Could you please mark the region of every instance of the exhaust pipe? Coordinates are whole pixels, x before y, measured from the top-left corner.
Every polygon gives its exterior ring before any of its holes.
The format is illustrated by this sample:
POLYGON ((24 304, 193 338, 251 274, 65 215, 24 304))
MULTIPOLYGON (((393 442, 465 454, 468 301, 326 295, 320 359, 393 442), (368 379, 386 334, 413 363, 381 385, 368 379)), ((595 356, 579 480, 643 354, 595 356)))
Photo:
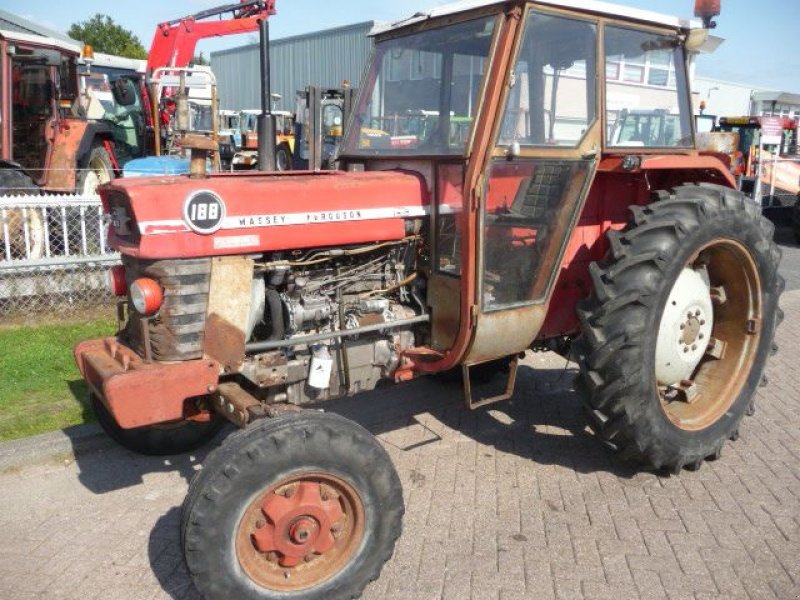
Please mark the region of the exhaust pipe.
POLYGON ((260 21, 260 58, 261 94, 261 113, 258 118, 258 170, 263 171, 276 171, 275 145, 276 137, 276 120, 271 108, 271 78, 269 22, 266 18, 260 21))

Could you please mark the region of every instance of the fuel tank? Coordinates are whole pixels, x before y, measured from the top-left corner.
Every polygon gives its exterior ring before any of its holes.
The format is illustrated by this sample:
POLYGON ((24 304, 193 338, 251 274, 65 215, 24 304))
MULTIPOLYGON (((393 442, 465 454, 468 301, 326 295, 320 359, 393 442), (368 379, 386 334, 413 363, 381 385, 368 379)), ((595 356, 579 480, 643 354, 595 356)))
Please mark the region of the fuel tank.
POLYGON ((216 256, 347 245, 400 239, 407 235, 408 220, 423 217, 429 213, 429 194, 424 178, 415 173, 388 171, 355 173, 335 172, 251 173, 220 174, 198 180, 183 176, 118 180, 99 189, 105 210, 111 217, 108 241, 123 254, 146 259, 216 256))

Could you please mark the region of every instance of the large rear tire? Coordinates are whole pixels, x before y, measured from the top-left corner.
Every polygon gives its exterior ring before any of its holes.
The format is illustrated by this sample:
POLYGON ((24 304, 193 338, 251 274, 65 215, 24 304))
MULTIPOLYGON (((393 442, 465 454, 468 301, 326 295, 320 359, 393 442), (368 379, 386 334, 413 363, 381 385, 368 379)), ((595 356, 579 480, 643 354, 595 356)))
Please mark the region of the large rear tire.
MULTIPOLYGON (((4 210, 4 214, 0 214, 0 261, 7 259, 5 234, 8 230, 8 248, 11 260, 18 259, 25 259, 34 260, 42 258, 45 253, 45 234, 44 225, 39 209, 31 208, 27 209, 12 208, 4 210), (4 220, 5 227, 1 226, 4 220)), ((0 196, 40 195, 40 189, 33 183, 32 179, 21 170, 11 167, 0 166, 0 196)))
POLYGON ((602 440, 633 462, 678 472, 683 468, 697 468, 705 459, 718 457, 726 440, 737 438, 741 418, 753 410, 753 396, 773 347, 775 327, 783 317, 777 302, 786 284, 777 272, 782 253, 773 241, 774 228, 752 201, 732 189, 709 185, 685 185, 670 193, 660 192, 652 205, 632 209, 633 220, 623 232, 610 232, 610 251, 603 263, 591 265, 595 291, 579 310, 583 331, 578 347, 590 423, 602 440))
POLYGON ((183 507, 182 538, 187 566, 198 590, 208 600, 240 599, 245 600, 338 600, 358 597, 369 582, 377 578, 385 562, 391 557, 404 513, 401 483, 388 455, 371 434, 356 424, 337 415, 309 412, 258 421, 248 429, 233 434, 210 456, 191 485, 183 507))
POLYGON ((122 429, 100 400, 92 393, 91 398, 92 407, 99 423, 108 436, 125 448, 139 454, 151 456, 169 456, 182 454, 196 450, 212 440, 227 422, 213 412, 210 422, 183 421, 174 423, 130 429, 122 429))

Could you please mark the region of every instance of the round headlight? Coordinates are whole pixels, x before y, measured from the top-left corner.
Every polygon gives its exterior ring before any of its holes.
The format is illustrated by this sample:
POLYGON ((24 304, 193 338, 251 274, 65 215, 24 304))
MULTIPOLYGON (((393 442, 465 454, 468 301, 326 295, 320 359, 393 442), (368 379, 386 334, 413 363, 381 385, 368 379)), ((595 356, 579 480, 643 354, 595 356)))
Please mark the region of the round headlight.
POLYGON ((145 316, 151 316, 158 312, 163 302, 163 291, 160 285, 156 281, 146 278, 137 279, 130 287, 130 298, 136 311, 145 316))

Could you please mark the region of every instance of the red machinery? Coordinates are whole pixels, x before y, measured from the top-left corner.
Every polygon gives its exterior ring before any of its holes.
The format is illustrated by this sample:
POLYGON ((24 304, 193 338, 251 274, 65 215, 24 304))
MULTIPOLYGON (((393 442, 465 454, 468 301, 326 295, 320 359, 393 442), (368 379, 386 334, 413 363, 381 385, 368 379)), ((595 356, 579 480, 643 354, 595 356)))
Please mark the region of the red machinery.
POLYGON ((158 68, 169 67, 183 67, 190 64, 195 55, 196 46, 199 40, 208 38, 247 33, 258 31, 259 23, 275 14, 275 0, 242 0, 237 4, 223 5, 181 18, 159 24, 152 42, 148 58, 148 70, 152 71, 158 68), (224 15, 229 13, 233 14, 233 18, 209 22, 199 22, 208 19, 224 15))
POLYGON ((199 591, 210 600, 234 598, 336 600, 358 597, 391 554, 402 524, 403 500, 400 481, 385 450, 365 429, 333 413, 315 410, 326 401, 457 367, 469 411, 511 397, 521 353, 551 349, 579 363, 588 423, 603 441, 631 460, 678 473, 718 457, 752 407, 782 314, 777 305, 785 284, 778 273, 780 252, 759 209, 739 191, 726 164, 696 149, 686 65, 705 33, 682 19, 598 3, 590 11, 569 0, 489 0, 441 7, 376 32, 375 48, 339 152, 340 172, 206 174, 202 157, 189 177, 121 181, 102 188, 103 205, 111 217, 110 243, 121 252, 126 285, 118 285, 122 322, 117 336, 84 342, 75 349, 76 362, 91 391, 100 422, 121 444, 144 453, 168 454, 199 447, 227 420, 241 428, 206 460, 183 506, 182 535, 187 567, 199 591), (607 66, 614 60, 640 65, 667 50, 678 67, 675 85, 628 85, 607 66), (439 120, 401 148, 375 141, 373 125, 413 111, 438 110, 439 120), (619 110, 611 94, 621 89, 654 117, 670 107, 670 127, 647 129, 642 118, 625 136, 610 135, 619 110), (479 389, 476 370, 497 374, 496 385, 479 389), (469 122, 469 135, 452 135, 456 125, 469 122))

